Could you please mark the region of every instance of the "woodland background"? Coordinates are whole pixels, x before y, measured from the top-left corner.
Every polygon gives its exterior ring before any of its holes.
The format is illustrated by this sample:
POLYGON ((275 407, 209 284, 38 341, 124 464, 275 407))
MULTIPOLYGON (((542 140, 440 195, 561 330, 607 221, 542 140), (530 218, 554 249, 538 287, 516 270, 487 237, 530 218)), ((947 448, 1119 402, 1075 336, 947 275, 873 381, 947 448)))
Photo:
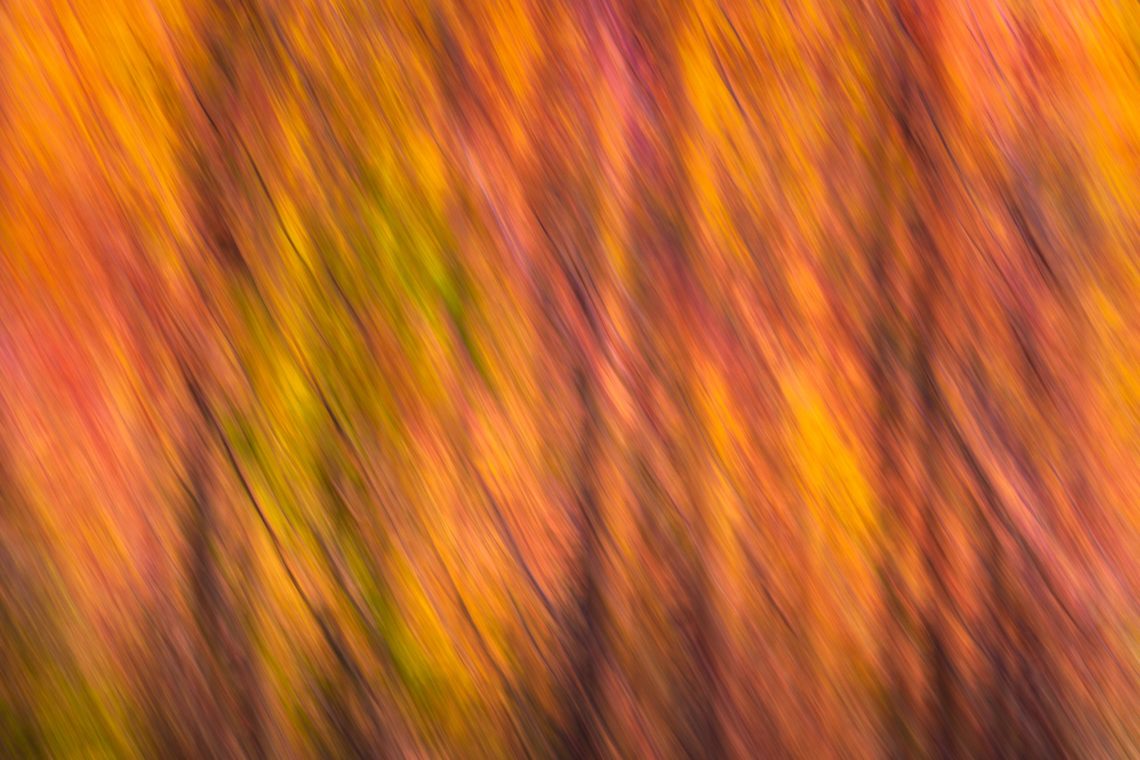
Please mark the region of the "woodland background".
POLYGON ((336 0, 5 0, 0 6, 0 754, 15 757, 1140 757, 1140 5, 1131 0, 721 0, 336 0))

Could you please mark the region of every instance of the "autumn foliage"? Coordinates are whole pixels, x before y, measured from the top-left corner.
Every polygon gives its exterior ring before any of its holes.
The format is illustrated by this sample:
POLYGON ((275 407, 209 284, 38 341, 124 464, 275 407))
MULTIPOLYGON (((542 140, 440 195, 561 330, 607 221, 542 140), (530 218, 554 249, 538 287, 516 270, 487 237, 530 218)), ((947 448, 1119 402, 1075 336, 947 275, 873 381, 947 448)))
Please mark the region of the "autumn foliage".
POLYGON ((741 757, 1140 757, 1140 4, 1127 0, 9 0, 0 5, 0 755, 15 757, 741 757))

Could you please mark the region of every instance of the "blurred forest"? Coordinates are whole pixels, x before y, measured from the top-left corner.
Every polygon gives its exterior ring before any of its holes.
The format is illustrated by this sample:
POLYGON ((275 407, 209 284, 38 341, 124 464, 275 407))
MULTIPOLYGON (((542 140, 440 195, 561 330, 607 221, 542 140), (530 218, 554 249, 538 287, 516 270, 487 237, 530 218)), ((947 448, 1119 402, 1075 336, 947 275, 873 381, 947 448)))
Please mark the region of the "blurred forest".
POLYGON ((1140 758, 1140 4, 1121 0, 6 0, 0 4, 0 755, 15 758, 563 757, 1140 758))

